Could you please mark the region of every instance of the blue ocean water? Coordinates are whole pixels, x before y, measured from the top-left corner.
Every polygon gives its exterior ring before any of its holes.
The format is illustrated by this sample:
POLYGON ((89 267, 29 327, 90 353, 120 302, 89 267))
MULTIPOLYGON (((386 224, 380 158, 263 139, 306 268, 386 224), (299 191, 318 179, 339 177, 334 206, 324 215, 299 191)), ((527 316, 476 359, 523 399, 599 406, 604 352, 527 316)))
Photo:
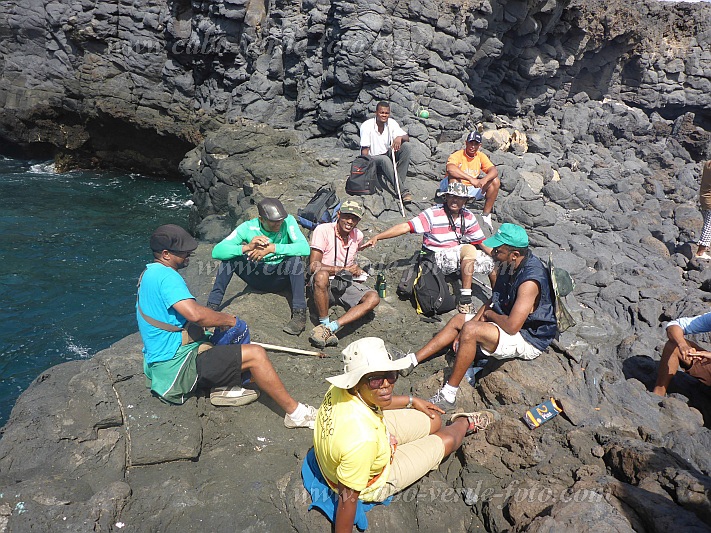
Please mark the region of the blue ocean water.
POLYGON ((133 174, 81 172, 55 174, 51 164, 4 158, 0 156, 0 292, 2 299, 0 310, 0 427, 6 422, 16 399, 35 377, 47 368, 66 361, 89 357, 137 329, 134 314, 136 280, 145 264, 151 261, 148 239, 152 230, 160 224, 175 223, 186 227, 189 193, 182 183, 156 180, 133 174))

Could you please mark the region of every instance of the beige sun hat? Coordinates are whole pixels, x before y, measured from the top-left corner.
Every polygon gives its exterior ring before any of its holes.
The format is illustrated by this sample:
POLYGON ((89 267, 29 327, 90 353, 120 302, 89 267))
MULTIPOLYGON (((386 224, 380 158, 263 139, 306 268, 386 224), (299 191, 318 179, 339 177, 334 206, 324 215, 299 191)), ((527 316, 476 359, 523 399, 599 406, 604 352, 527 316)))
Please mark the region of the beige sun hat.
POLYGON ((364 375, 375 372, 400 371, 411 365, 408 358, 393 360, 382 339, 375 337, 366 337, 353 342, 343 350, 344 373, 340 375, 326 378, 328 382, 341 389, 349 389, 355 386, 364 375))

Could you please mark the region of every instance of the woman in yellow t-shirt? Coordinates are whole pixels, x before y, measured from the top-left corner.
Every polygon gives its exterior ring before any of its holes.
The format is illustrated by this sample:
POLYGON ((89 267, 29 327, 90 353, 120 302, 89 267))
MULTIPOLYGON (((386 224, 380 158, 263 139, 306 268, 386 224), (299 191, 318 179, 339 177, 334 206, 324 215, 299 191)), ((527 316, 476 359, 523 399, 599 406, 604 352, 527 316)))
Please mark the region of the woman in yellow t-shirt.
POLYGON ((351 532, 359 500, 365 502, 380 502, 411 485, 439 465, 443 458, 460 447, 465 436, 487 427, 498 415, 492 411, 455 414, 448 426, 442 428, 440 415, 445 413, 433 404, 420 398, 393 395, 393 387, 399 376, 398 371, 410 366, 409 355, 394 361, 380 338, 370 337, 353 342, 344 351, 344 373, 327 379, 332 385, 329 389, 318 412, 314 436, 314 449, 319 469, 331 490, 339 494, 334 523, 336 532, 351 532))

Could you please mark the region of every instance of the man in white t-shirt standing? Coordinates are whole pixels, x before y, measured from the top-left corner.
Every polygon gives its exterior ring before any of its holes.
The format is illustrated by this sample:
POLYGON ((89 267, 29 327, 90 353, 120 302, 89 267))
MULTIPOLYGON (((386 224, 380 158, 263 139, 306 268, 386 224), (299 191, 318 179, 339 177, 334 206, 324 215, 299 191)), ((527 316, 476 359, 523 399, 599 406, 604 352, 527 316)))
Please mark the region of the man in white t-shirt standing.
POLYGON ((360 137, 361 155, 370 156, 376 163, 378 172, 392 187, 392 191, 397 191, 391 151, 395 153, 395 157, 400 188, 403 203, 412 203, 413 197, 405 183, 407 173, 409 165, 412 145, 408 142, 409 136, 390 115, 390 103, 381 100, 376 107, 375 117, 367 120, 360 126, 360 137))

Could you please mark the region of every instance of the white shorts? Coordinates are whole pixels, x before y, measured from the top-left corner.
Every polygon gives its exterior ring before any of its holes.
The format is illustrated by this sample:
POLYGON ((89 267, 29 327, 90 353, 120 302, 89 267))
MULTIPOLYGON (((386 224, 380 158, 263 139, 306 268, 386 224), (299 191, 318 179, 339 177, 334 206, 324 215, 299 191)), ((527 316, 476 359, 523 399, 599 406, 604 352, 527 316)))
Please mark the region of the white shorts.
MULTIPOLYGON (((514 358, 519 358, 525 360, 532 360, 541 355, 542 351, 536 348, 525 340, 519 332, 514 335, 510 335, 504 331, 498 324, 491 323, 499 329, 499 341, 494 353, 480 348, 485 355, 502 360, 514 358)), ((474 318, 475 314, 467 314, 464 321, 468 321, 474 318)))
MULTIPOLYGON (((462 244, 456 246, 435 252, 435 262, 438 268, 446 275, 452 274, 460 269, 461 259, 461 254, 462 244)), ((474 265, 473 273, 479 273, 488 274, 494 270, 494 262, 492 258, 481 250, 475 250, 476 254, 474 265)))

